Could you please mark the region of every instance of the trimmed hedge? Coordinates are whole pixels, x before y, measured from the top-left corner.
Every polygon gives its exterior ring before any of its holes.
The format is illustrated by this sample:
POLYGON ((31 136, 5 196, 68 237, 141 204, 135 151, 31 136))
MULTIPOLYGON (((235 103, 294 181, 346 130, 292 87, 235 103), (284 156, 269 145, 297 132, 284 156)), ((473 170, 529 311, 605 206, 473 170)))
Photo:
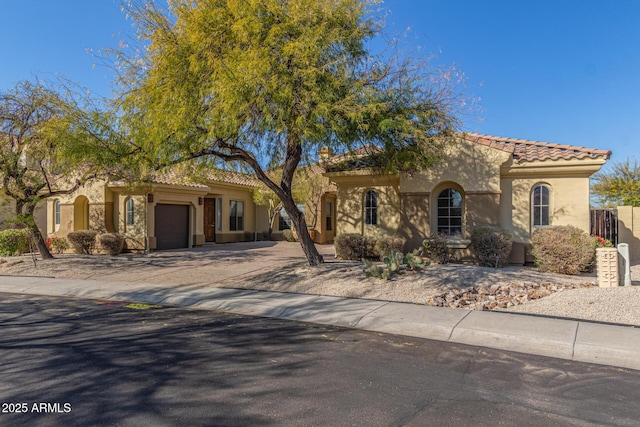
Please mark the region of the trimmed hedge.
POLYGON ((513 240, 511 234, 505 230, 485 227, 472 230, 471 235, 471 246, 478 258, 481 266, 492 267, 502 267, 508 262, 512 247, 513 240))
POLYGON ((423 255, 433 262, 441 264, 447 264, 454 258, 451 250, 448 245, 446 235, 442 234, 433 234, 423 240, 421 250, 423 255))
POLYGON ((67 239, 77 254, 92 254, 95 247, 97 232, 92 230, 81 230, 79 231, 72 232, 67 235, 67 239))
POLYGON ((387 237, 381 238, 376 241, 374 246, 375 252, 379 257, 381 261, 390 254, 392 250, 396 250, 402 252, 404 248, 405 243, 405 239, 400 237, 394 236, 392 237, 387 237))
POLYGON ((365 247, 365 240, 362 235, 355 233, 349 233, 345 234, 342 234, 335 237, 334 242, 336 257, 341 259, 350 260, 359 260, 363 258, 366 252, 365 247))
POLYGON ((535 230, 532 236, 532 254, 535 258, 535 263, 540 271, 572 275, 577 275, 592 268, 595 256, 596 241, 581 229, 573 226, 553 226, 535 230))
POLYGON ((121 253, 124 247, 124 237, 117 233, 104 233, 99 236, 98 239, 101 247, 106 250, 108 254, 113 256, 117 255, 121 253))
POLYGON ((20 255, 29 252, 29 241, 30 237, 27 229, 7 229, 3 231, 0 231, 0 256, 9 256, 20 255))

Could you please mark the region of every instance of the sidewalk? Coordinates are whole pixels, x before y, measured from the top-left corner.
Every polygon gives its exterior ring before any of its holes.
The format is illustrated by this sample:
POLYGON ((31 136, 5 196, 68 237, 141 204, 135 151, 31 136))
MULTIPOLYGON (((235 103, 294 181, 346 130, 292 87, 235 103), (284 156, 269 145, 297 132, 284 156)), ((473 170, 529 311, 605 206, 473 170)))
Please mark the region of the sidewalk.
POLYGON ((168 285, 144 283, 103 282, 92 280, 79 280, 21 276, 0 276, 0 292, 95 299, 104 299, 179 306, 211 310, 220 310, 238 314, 276 318, 346 327, 464 344, 640 370, 640 329, 606 324, 505 313, 473 311, 382 301, 287 293, 219 288, 205 285, 168 285))

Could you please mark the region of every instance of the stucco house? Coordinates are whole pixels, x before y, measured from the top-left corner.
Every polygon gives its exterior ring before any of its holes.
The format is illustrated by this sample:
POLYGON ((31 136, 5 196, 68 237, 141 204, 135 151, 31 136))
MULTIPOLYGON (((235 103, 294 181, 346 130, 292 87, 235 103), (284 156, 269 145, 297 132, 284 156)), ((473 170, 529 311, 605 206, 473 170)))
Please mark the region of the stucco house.
MULTIPOLYGON (((269 225, 269 220, 266 207, 256 205, 253 200, 253 189, 262 184, 251 175, 217 170, 196 180, 189 179, 177 169, 157 174, 146 184, 133 186, 127 182, 107 180, 89 182, 72 194, 47 201, 46 236, 51 237, 65 237, 69 232, 89 229, 101 232, 117 232, 125 237, 126 249, 135 251, 173 249, 201 246, 208 243, 224 243, 265 239, 269 225)), ((335 195, 322 193, 319 197, 303 207, 308 214, 308 218, 314 218, 315 242, 322 243, 333 240, 335 195)), ((283 230, 291 227, 284 216, 275 220, 274 238, 281 239, 283 230)), ((313 165, 314 174, 323 172, 317 165, 313 165)))
POLYGON ((510 262, 520 264, 531 260, 527 250, 531 234, 536 228, 552 225, 574 225, 589 233, 589 177, 600 169, 610 156, 610 151, 589 148, 483 135, 472 133, 462 133, 450 148, 446 159, 427 170, 410 174, 381 175, 361 162, 328 168, 326 175, 337 188, 337 234, 354 233, 375 237, 397 235, 407 239, 407 249, 419 246, 425 235, 445 233, 452 248, 460 249, 462 258, 468 254, 470 232, 474 227, 489 226, 504 228, 512 234, 514 241, 510 262))
MULTIPOLYGON (((502 227, 512 233, 515 241, 510 262, 521 264, 528 260, 527 250, 531 234, 537 227, 571 224, 589 231, 589 177, 600 169, 610 155, 610 151, 469 133, 461 133, 449 149, 447 159, 426 170, 409 174, 381 175, 362 161, 362 152, 352 156, 335 156, 326 148, 319 153, 319 163, 307 166, 311 174, 322 176, 319 190, 304 206, 307 223, 312 224, 315 243, 331 243, 337 234, 356 233, 376 237, 399 235, 407 240, 407 249, 419 246, 424 237, 436 233, 446 233, 451 247, 458 249, 463 256, 469 255, 470 233, 473 228, 484 226, 502 227)), ((210 242, 223 243, 263 238, 269 227, 267 208, 253 203, 252 190, 261 184, 251 175, 217 171, 194 182, 185 179, 179 170, 156 175, 148 184, 133 187, 125 182, 99 181, 86 185, 71 195, 48 201, 46 235, 63 236, 72 231, 90 228, 103 232, 117 232, 125 236, 128 250, 156 250, 200 246, 210 242)), ((288 226, 285 214, 275 221, 274 234, 277 239, 288 226)))

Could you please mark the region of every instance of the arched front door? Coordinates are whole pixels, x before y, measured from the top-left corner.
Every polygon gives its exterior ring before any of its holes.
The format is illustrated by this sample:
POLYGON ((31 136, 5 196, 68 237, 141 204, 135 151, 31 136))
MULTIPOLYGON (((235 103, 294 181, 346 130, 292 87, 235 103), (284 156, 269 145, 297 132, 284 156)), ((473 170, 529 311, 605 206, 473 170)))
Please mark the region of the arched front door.
POLYGON ((89 208, 88 199, 84 196, 78 196, 74 202, 74 224, 73 229, 74 231, 85 230, 89 229, 89 208))

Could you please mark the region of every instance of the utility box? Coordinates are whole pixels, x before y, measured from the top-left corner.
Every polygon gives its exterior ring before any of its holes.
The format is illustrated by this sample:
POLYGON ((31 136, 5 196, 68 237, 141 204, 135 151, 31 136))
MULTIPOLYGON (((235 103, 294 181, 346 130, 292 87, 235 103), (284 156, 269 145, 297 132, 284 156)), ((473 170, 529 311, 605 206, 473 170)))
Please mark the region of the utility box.
POLYGON ((619 271, 618 250, 615 248, 596 248, 596 263, 598 286, 601 287, 617 287, 619 284, 619 271))

